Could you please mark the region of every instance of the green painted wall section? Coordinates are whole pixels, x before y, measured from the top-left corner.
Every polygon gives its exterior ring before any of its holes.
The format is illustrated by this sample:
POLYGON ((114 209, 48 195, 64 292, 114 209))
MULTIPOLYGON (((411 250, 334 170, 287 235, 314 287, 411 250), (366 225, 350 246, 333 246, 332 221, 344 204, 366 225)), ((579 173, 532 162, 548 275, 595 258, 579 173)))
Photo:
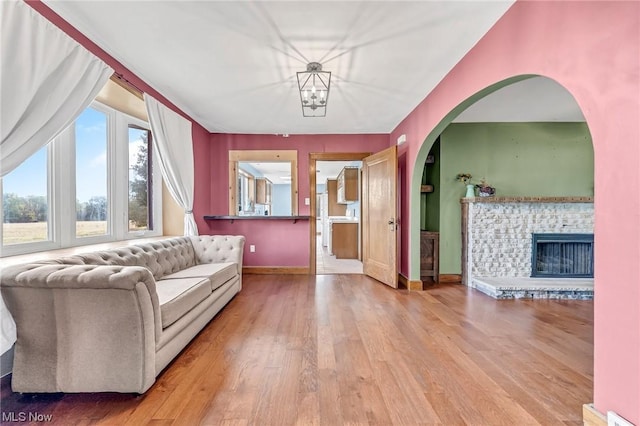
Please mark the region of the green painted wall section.
POLYGON ((454 180, 457 173, 470 173, 474 184, 484 177, 491 186, 496 187, 496 196, 593 196, 594 189, 593 168, 593 147, 586 123, 453 123, 442 132, 440 151, 440 274, 461 274, 460 198, 464 196, 465 190, 463 183, 454 180))
POLYGON ((433 155, 435 160, 433 164, 426 164, 424 173, 423 184, 429 184, 434 186, 434 191, 431 193, 421 194, 423 206, 422 212, 424 212, 421 227, 422 230, 435 231, 439 231, 440 227, 440 196, 441 192, 440 175, 440 141, 437 140, 429 152, 429 156, 433 155))

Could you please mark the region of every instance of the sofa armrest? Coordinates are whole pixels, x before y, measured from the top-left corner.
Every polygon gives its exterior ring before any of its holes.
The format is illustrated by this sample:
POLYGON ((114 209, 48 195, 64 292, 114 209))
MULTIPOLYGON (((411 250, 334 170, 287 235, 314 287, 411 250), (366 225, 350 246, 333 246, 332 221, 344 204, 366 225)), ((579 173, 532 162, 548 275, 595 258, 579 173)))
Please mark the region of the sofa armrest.
POLYGON ((221 235, 204 235, 202 236, 194 236, 190 237, 196 254, 196 261, 198 264, 209 263, 216 263, 233 262, 237 264, 239 276, 242 274, 243 250, 244 250, 245 236, 221 235))
POLYGON ((12 386, 16 392, 86 392, 109 391, 142 393, 155 382, 155 347, 161 332, 160 313, 154 278, 146 268, 130 266, 38 264, 27 264, 8 267, 2 270, 1 285, 2 296, 16 323, 18 337, 15 349, 12 386))

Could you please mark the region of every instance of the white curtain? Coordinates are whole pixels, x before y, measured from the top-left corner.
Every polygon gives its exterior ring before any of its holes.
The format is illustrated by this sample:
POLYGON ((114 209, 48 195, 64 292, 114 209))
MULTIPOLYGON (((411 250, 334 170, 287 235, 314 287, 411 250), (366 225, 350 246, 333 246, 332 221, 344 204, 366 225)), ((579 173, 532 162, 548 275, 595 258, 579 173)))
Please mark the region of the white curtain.
MULTIPOLYGON (((73 122, 94 98, 112 73, 112 69, 22 1, 0 1, 0 177, 8 174, 73 122)), ((16 325, 0 296, 0 354, 11 348, 16 339, 16 325)))
POLYGON ((95 97, 113 72, 111 68, 22 1, 0 1, 0 176, 4 176, 18 166, 73 122, 95 97))
POLYGON ((184 225, 184 236, 196 236, 198 232, 193 213, 194 171, 194 162, 192 140, 192 126, 191 122, 168 108, 147 94, 143 94, 152 132, 153 146, 159 157, 161 172, 169 191, 176 202, 185 210, 184 225))

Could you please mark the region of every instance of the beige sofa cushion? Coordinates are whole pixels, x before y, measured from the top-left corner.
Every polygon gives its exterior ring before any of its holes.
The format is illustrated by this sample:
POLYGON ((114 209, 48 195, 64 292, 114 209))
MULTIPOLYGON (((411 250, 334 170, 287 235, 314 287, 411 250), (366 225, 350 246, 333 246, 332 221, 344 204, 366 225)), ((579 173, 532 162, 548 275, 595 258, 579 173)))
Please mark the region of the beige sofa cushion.
POLYGON ((211 285, 209 279, 201 277, 185 278, 163 279, 156 282, 156 289, 160 306, 162 327, 163 329, 171 325, 189 311, 195 306, 211 294, 211 285))
POLYGON ((233 262, 225 262, 227 263, 203 264, 194 266, 172 274, 166 275, 163 279, 196 278, 201 277, 205 277, 209 279, 211 283, 211 291, 214 291, 232 278, 237 275, 237 265, 233 262))

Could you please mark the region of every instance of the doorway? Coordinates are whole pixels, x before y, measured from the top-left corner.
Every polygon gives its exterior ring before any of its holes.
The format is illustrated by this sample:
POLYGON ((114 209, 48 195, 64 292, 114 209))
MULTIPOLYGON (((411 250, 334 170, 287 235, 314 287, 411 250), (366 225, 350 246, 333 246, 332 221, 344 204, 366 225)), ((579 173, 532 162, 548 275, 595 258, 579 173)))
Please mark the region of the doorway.
POLYGON ((310 274, 363 274, 361 232, 361 207, 359 202, 361 194, 361 170, 362 160, 370 153, 311 153, 310 158, 310 193, 311 211, 310 230, 311 234, 310 261, 310 274))
POLYGON ((323 274, 359 274, 363 273, 361 235, 361 208, 360 204, 361 194, 361 161, 316 161, 316 199, 317 203, 316 236, 316 274, 323 274))

